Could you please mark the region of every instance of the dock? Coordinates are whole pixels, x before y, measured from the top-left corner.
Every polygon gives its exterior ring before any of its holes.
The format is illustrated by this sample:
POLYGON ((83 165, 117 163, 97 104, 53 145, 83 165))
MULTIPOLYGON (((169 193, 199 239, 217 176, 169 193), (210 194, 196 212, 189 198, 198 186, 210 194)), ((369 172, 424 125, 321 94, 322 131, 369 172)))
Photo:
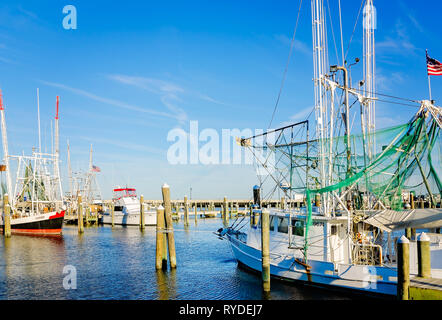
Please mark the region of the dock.
POLYGON ((442 300, 442 279, 414 277, 410 279, 409 292, 409 300, 442 300))

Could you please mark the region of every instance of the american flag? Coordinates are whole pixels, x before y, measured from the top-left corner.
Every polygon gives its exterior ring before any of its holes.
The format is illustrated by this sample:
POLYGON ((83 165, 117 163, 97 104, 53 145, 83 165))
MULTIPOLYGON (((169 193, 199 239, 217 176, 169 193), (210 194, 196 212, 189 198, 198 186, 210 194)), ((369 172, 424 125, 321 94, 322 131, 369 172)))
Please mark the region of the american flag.
POLYGON ((100 168, 94 165, 92 167, 92 171, 95 172, 101 172, 100 168))
POLYGON ((442 63, 428 56, 428 51, 426 54, 427 61, 427 65, 428 75, 434 75, 438 76, 442 75, 442 63))

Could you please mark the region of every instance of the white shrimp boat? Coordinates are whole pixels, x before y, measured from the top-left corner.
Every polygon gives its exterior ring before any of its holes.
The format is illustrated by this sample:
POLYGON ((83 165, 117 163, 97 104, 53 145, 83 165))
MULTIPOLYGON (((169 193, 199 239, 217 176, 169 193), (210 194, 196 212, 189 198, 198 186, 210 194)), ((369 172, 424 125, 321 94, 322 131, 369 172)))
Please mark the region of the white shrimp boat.
MULTIPOLYGON (((262 184, 253 189, 260 190, 266 180, 276 184, 276 188, 266 186, 265 190, 278 190, 288 199, 293 200, 298 193, 305 193, 305 207, 299 208, 283 205, 283 209, 261 208, 261 196, 255 196, 255 212, 261 217, 263 210, 269 211, 270 221, 270 276, 289 281, 300 281, 307 284, 389 296, 397 294, 397 271, 393 237, 407 228, 440 228, 442 224, 442 208, 435 208, 442 191, 440 158, 432 152, 434 145, 440 142, 439 134, 442 126, 442 109, 429 100, 412 100, 417 110, 408 123, 392 128, 375 131, 375 101, 382 101, 383 94, 375 93, 373 1, 367 0, 364 10, 364 77, 359 89, 351 88, 348 79, 348 65, 328 66, 326 20, 323 0, 312 0, 315 104, 315 135, 311 138, 310 120, 303 121, 248 138, 237 138, 238 143, 251 151, 255 158, 262 184), (414 207, 413 194, 425 196, 433 209, 414 207), (350 119, 356 119, 360 122, 360 132, 350 134, 350 119), (350 103, 359 105, 361 110, 350 109, 350 103)), ((244 219, 237 219, 229 226, 218 230, 218 234, 229 241, 235 258, 240 265, 259 272, 262 268, 261 235, 261 221, 255 224, 244 219)), ((442 237, 434 234, 430 237, 432 278, 442 278, 442 237)), ((416 242, 410 241, 410 275, 417 275, 416 242)), ((390 96, 388 103, 395 103, 395 97, 390 96)), ((398 105, 404 98, 398 98, 398 105)))
MULTIPOLYGON (((63 202, 62 189, 59 168, 59 143, 58 139, 59 135, 58 129, 59 113, 59 98, 57 95, 56 104, 55 129, 55 149, 53 153, 42 153, 41 148, 40 129, 39 131, 39 147, 36 151, 35 147, 30 156, 20 155, 10 155, 8 151, 8 144, 5 115, 5 112, 0 91, 0 107, 2 136, 4 159, 4 164, 1 169, 6 173, 6 189, 8 196, 8 203, 10 207, 10 222, 12 234, 49 235, 61 235, 66 207, 63 202), (16 163, 15 172, 16 183, 13 186, 12 181, 10 163, 16 163)), ((0 229, 4 229, 5 213, 4 209, 0 218, 0 229)), ((40 128, 40 120, 38 116, 38 124, 40 128)))
MULTIPOLYGON (((140 201, 137 197, 136 193, 136 189, 132 188, 122 188, 118 187, 113 190, 114 193, 112 201, 114 206, 114 224, 117 225, 129 226, 134 225, 140 225, 140 201)), ((145 220, 145 225, 150 226, 156 225, 156 221, 157 215, 155 210, 150 208, 144 208, 145 220)), ((111 213, 108 209, 103 215, 103 224, 112 224, 112 217, 111 213)))

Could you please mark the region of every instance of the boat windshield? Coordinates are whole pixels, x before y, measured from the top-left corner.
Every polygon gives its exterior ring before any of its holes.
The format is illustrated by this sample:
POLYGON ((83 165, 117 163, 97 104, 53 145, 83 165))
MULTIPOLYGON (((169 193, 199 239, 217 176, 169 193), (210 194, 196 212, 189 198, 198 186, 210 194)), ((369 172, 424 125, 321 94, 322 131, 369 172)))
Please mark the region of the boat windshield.
POLYGON ((128 188, 124 188, 126 189, 114 189, 114 198, 119 199, 123 197, 136 197, 136 190, 134 189, 128 188))

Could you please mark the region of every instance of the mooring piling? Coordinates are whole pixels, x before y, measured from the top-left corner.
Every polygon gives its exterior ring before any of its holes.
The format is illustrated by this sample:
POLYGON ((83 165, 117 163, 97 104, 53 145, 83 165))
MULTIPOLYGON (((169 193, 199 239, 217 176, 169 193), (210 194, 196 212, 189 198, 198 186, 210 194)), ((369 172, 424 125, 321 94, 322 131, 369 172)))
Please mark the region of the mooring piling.
POLYGON ((111 217, 112 229, 115 225, 114 220, 114 204, 112 203, 110 203, 111 217))
POLYGON ((185 196, 184 199, 184 225, 187 226, 189 225, 189 209, 187 196, 185 196))
POLYGON ((11 237, 11 223, 10 210, 9 199, 8 194, 5 194, 3 200, 4 220, 4 225, 3 232, 5 237, 7 238, 11 237))
POLYGON ((167 269, 167 249, 164 237, 165 237, 165 212, 164 207, 160 205, 157 209, 157 215, 156 238, 156 269, 158 270, 163 269, 167 269))
POLYGON ((144 206, 144 197, 142 194, 140 197, 140 230, 144 230, 145 228, 145 223, 144 206))
POLYGON ((77 202, 77 212, 78 220, 77 218, 78 226, 78 233, 84 233, 84 229, 83 214, 83 210, 82 199, 81 195, 78 195, 77 202))
POLYGON ((171 213, 170 191, 170 187, 165 183, 162 187, 163 202, 164 202, 165 217, 166 237, 167 237, 169 253, 170 265, 171 268, 176 268, 176 256, 174 236, 173 225, 171 213))
POLYGON ((270 268, 269 245, 269 213, 267 210, 263 210, 261 214, 261 236, 262 258, 262 279, 263 291, 268 292, 270 291, 270 268))
POLYGON ((409 298, 410 272, 409 259, 409 240, 403 235, 397 242, 397 298, 400 300, 408 300, 409 298))
POLYGON ((195 201, 194 210, 194 214, 195 224, 197 224, 197 205, 195 201))
POLYGON ((427 233, 423 232, 418 236, 417 241, 418 264, 418 276, 422 278, 430 278, 431 276, 431 263, 430 242, 430 238, 425 234, 427 233))
POLYGON ((405 237, 409 240, 411 240, 411 228, 406 228, 405 231, 405 237))

